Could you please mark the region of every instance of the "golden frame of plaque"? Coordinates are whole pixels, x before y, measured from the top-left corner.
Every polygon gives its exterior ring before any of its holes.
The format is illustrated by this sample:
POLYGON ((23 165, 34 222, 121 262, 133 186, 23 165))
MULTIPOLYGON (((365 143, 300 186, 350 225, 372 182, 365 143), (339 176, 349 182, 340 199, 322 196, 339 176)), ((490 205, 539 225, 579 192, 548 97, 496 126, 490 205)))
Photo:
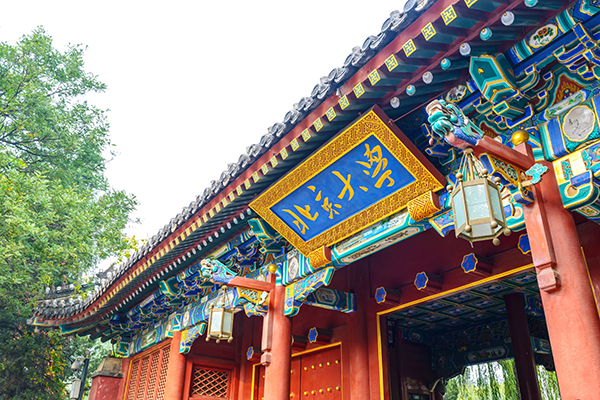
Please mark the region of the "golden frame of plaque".
MULTIPOLYGON (((397 127, 377 105, 350 125, 306 160, 275 183, 250 204, 251 208, 295 247, 306 256, 317 249, 330 246, 406 207, 409 201, 430 191, 438 191, 445 187, 446 179, 425 157, 416 147, 397 127), (313 208, 312 215, 310 207, 304 208, 296 206, 297 214, 316 218, 316 209, 320 212, 323 220, 327 222, 327 212, 323 213, 323 209, 330 212, 331 225, 321 226, 322 232, 306 240, 300 235, 305 233, 305 229, 298 233, 300 227, 309 229, 307 225, 300 226, 296 221, 296 230, 272 210, 286 198, 309 181, 319 182, 318 176, 351 151, 362 145, 368 138, 384 147, 385 154, 394 158, 390 164, 387 160, 383 166, 395 164, 399 173, 410 174, 410 182, 391 193, 386 193, 385 197, 377 198, 377 191, 373 190, 365 202, 370 204, 346 216, 340 221, 331 219, 338 210, 330 206, 336 201, 329 201, 320 208, 313 208)), ((367 187, 358 186, 355 193, 367 192, 367 187)), ((383 170, 380 161, 373 175, 383 170)), ((379 158, 371 158, 371 165, 382 158, 380 151, 379 158)), ((288 206, 287 212, 292 215, 293 207, 288 206)), ((367 162, 354 161, 369 167, 367 162)), ((367 168, 358 166, 367 174, 367 168)), ((312 185, 307 187, 316 193, 312 185)), ((379 175, 379 188, 382 176, 379 175)), ((366 145, 367 153, 370 147, 366 145)))

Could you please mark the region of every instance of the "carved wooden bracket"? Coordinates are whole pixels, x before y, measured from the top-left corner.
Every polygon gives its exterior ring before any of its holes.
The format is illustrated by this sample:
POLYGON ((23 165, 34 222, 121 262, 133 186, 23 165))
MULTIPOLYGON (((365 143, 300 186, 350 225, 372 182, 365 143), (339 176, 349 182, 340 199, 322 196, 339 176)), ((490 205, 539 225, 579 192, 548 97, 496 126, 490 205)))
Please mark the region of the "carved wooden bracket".
POLYGON ((246 353, 246 357, 249 362, 255 363, 261 360, 261 356, 262 356, 260 349, 256 347, 250 346, 252 347, 249 347, 246 353))
POLYGON ((489 277, 492 273, 493 264, 490 260, 484 257, 474 254, 476 253, 471 253, 463 257, 463 262, 462 260, 461 266, 464 272, 481 278, 489 277))
POLYGON ((332 332, 330 330, 321 328, 314 327, 309 330, 308 339, 309 343, 329 344, 331 340, 332 336, 332 332))
POLYGON ((302 351, 306 349, 307 343, 308 341, 306 337, 297 335, 293 335, 292 338, 292 351, 302 351))
POLYGON ((539 289, 548 292, 552 292, 558 290, 561 286, 559 273, 555 270, 556 263, 552 262, 544 265, 536 265, 537 278, 539 289))

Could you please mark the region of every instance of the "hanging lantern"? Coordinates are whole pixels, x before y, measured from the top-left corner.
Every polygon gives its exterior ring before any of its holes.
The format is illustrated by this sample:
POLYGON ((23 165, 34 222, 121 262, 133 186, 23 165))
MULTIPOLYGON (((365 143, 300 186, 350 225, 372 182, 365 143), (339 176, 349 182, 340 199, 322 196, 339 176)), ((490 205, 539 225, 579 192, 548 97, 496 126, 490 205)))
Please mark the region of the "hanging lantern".
POLYGON ((456 175, 457 183, 451 193, 452 207, 454 218, 456 237, 460 237, 471 242, 487 240, 492 240, 494 245, 499 245, 499 237, 503 232, 507 237, 511 232, 507 227, 499 188, 497 184, 500 180, 496 177, 496 184, 489 179, 488 172, 479 162, 473 153, 472 149, 468 148, 464 152, 460 167, 456 175))
POLYGON ((231 343, 233 339, 233 326, 234 310, 232 306, 227 307, 227 302, 224 289, 220 289, 220 296, 216 301, 217 305, 215 308, 215 303, 209 304, 209 319, 206 340, 215 339, 217 344, 222 340, 227 340, 228 343, 231 343))

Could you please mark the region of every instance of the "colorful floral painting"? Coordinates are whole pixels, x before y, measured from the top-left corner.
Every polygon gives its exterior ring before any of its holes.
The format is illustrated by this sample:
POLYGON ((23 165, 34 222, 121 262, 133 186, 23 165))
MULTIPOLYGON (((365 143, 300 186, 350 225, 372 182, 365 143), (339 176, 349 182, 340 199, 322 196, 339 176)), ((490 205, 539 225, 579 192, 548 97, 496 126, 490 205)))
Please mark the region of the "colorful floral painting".
POLYGON ((530 38, 529 41, 529 45, 534 48, 539 48, 544 46, 551 42, 558 34, 558 29, 556 25, 552 24, 548 24, 538 29, 530 38))
POLYGON ((547 120, 549 120, 561 114, 574 107, 580 103, 585 100, 585 94, 581 91, 580 91, 557 103, 545 110, 545 116, 547 120))

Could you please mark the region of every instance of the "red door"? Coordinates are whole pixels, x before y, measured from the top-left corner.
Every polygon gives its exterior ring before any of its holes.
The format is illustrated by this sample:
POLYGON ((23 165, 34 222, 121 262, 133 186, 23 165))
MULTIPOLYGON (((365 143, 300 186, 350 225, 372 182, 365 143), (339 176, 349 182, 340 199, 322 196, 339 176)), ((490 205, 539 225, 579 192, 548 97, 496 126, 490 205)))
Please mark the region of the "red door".
MULTIPOLYGON (((339 345, 322 349, 317 349, 302 353, 292 356, 290 375, 290 398, 297 399, 338 400, 342 400, 342 371, 341 348, 339 345)), ((259 400, 264 400, 265 367, 257 365, 256 370, 254 399, 259 400)))
POLYGON ((299 393, 301 398, 314 398, 326 400, 342 400, 342 371, 341 350, 341 346, 336 346, 317 351, 304 354, 300 357, 300 388, 299 393))

